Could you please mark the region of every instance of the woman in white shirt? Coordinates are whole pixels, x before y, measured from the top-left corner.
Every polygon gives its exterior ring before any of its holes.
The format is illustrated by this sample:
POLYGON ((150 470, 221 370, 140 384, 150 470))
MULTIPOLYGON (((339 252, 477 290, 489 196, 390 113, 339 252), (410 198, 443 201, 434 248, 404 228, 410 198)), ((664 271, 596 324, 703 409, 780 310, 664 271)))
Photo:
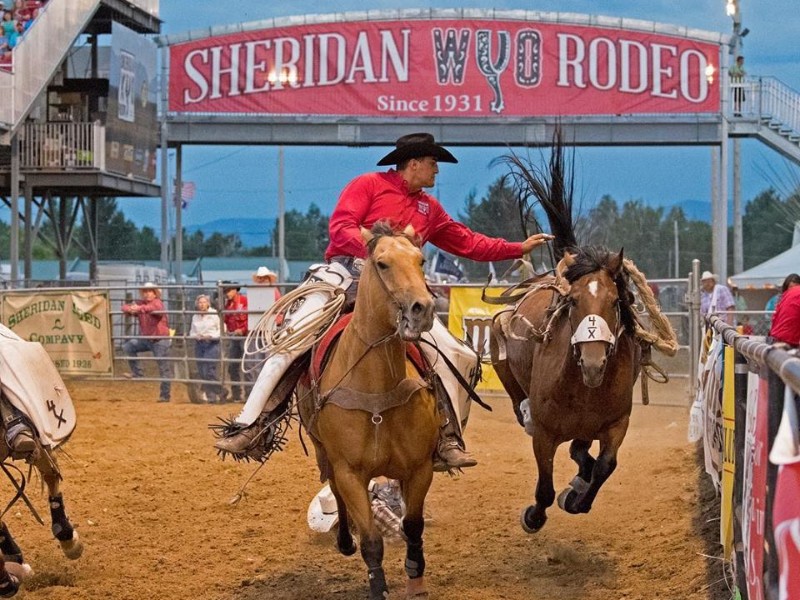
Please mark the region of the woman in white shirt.
POLYGON ((198 313, 194 314, 191 321, 190 336, 196 340, 195 353, 200 378, 206 383, 202 383, 202 400, 212 404, 220 401, 221 389, 218 383, 217 368, 220 357, 220 319, 215 309, 211 308, 210 300, 207 295, 202 294, 197 296, 195 303, 195 307, 198 313))

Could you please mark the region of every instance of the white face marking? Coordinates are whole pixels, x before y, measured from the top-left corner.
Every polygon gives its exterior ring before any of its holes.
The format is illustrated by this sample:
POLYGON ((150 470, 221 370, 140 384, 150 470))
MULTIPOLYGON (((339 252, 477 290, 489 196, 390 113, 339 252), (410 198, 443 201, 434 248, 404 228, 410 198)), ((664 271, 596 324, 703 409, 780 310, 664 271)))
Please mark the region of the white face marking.
POLYGON ((595 279, 588 284, 588 289, 592 296, 596 298, 597 296, 598 287, 598 283, 595 279))

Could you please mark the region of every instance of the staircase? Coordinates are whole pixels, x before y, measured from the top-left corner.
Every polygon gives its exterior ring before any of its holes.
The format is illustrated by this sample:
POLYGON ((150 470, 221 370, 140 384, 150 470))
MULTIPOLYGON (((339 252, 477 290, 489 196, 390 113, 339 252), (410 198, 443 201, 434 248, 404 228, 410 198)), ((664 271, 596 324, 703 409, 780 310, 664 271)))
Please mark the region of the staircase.
POLYGON ((749 77, 739 84, 732 84, 731 91, 730 106, 735 106, 736 93, 744 91, 744 99, 741 104, 741 112, 734 112, 729 121, 731 137, 754 137, 771 147, 796 164, 800 165, 800 94, 772 77, 749 77))
POLYGON ((47 85, 75 40, 85 28, 100 5, 101 0, 49 0, 32 26, 14 51, 12 72, 0 72, 0 130, 7 134, 13 133, 27 114, 35 100, 47 85))
POLYGON ((13 51, 11 72, 0 70, 0 145, 7 144, 11 136, 25 119, 33 104, 52 79, 70 49, 78 38, 85 30, 101 6, 123 15, 132 10, 140 10, 154 16, 158 16, 158 0, 48 0, 34 23, 13 51))

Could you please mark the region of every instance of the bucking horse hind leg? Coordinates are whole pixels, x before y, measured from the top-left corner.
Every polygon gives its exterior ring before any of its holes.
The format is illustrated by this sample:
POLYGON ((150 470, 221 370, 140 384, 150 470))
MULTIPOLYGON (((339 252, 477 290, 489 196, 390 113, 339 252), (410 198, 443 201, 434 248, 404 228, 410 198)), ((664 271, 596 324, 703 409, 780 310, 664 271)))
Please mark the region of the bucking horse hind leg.
POLYGON ((58 541, 65 556, 69 559, 74 560, 79 558, 83 551, 83 545, 79 538, 78 533, 73 527, 66 514, 63 497, 60 491, 61 476, 54 457, 49 450, 41 450, 35 458, 34 465, 39 471, 48 491, 48 500, 51 518, 51 529, 53 534, 58 541))
POLYGON ((600 444, 600 450, 596 461, 588 453, 589 443, 575 440, 572 445, 570 451, 572 457, 579 465, 579 473, 565 489, 558 496, 558 506, 570 514, 588 513, 599 490, 614 471, 617 465, 617 453, 627 431, 629 420, 627 416, 614 423, 606 432, 599 436, 600 444), (590 466, 589 477, 585 476, 590 466), (581 463, 577 458, 583 459, 581 463), (582 445, 586 446, 581 450, 582 445))

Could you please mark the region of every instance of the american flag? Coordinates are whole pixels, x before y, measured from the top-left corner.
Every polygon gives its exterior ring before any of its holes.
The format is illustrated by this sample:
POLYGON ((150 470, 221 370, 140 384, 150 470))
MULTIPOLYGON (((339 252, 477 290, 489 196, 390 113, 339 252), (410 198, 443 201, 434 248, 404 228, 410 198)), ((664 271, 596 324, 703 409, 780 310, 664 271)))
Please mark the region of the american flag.
MULTIPOLYGON (((180 196, 181 208, 185 209, 188 206, 188 202, 194 198, 196 190, 196 184, 192 181, 184 181, 181 185, 180 196)), ((174 195, 176 196, 175 200, 177 205, 178 197, 177 199, 177 193, 174 195)), ((174 186, 177 185, 175 181, 174 186)))

